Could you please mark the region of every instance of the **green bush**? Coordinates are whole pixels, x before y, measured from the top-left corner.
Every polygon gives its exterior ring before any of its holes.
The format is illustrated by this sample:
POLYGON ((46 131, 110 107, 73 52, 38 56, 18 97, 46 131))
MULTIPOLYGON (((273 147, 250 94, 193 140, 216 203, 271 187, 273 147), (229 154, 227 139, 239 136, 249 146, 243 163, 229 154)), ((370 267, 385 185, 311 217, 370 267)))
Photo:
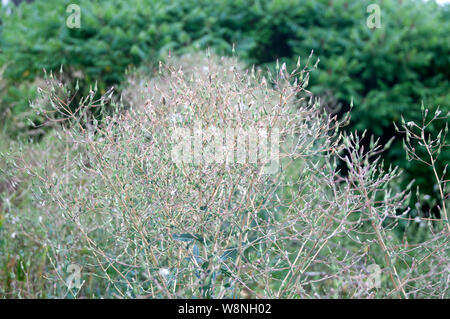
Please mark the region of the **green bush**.
POLYGON ((23 4, 13 9, 11 15, 6 14, 6 8, 2 12, 1 19, 3 23, 1 34, 2 55, 0 63, 8 63, 4 75, 9 84, 3 99, 3 107, 9 107, 13 116, 27 110, 29 100, 36 96, 35 91, 19 85, 23 82, 32 80, 37 76, 43 76, 43 69, 57 71, 63 64, 65 73, 73 88, 78 80, 82 94, 87 94, 96 81, 100 93, 104 92, 111 86, 119 84, 124 78, 125 70, 130 67, 140 65, 144 60, 151 64, 159 57, 158 52, 166 53, 179 47, 192 44, 192 40, 183 29, 183 24, 176 21, 170 13, 171 7, 170 2, 152 1, 80 1, 81 13, 81 28, 70 29, 66 25, 66 20, 69 15, 65 10, 72 1, 37 1, 31 4, 23 4))
MULTIPOLYGON (((281 25, 289 25, 291 29, 284 33, 290 35, 286 41, 289 50, 277 54, 295 59, 297 55, 305 56, 312 48, 320 58, 319 71, 311 77, 311 88, 314 93, 321 94, 330 90, 337 102, 345 106, 353 98, 355 106, 352 112, 352 122, 350 128, 362 131, 366 129, 378 136, 384 144, 393 136, 398 136, 395 132, 392 122, 398 122, 403 114, 406 121, 421 121, 422 115, 420 110, 421 100, 432 113, 439 106, 444 113, 449 112, 450 90, 450 17, 449 6, 441 8, 432 3, 425 4, 420 1, 378 1, 381 8, 381 29, 371 30, 366 26, 367 14, 365 8, 374 1, 311 1, 295 10, 288 4, 279 9, 285 20, 281 25)), ((430 183, 428 177, 431 171, 424 169, 417 163, 408 163, 403 154, 401 139, 397 139, 385 157, 388 163, 395 163, 408 171, 410 177, 415 177, 419 186, 426 187, 425 191, 430 194, 434 194, 434 183, 430 183)), ((447 151, 439 165, 441 169, 450 161, 450 155, 447 151)), ((268 26, 263 30, 277 30, 272 19, 268 19, 268 26)), ((437 132, 443 127, 433 127, 431 132, 437 132)), ((255 48, 262 48, 259 43, 255 48)))

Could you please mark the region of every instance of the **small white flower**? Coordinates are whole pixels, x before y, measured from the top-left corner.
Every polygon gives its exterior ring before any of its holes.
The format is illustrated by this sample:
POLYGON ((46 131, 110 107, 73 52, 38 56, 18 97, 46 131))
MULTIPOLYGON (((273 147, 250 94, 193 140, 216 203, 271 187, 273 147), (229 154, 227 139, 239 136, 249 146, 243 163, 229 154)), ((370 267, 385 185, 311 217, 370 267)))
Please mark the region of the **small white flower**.
POLYGON ((183 116, 181 114, 177 113, 175 114, 173 114, 171 118, 173 123, 175 124, 183 121, 183 116))
POLYGON ((14 232, 11 234, 11 238, 15 239, 16 237, 16 232, 14 232))
POLYGON ((430 195, 424 195, 423 199, 424 197, 424 200, 429 200, 431 198, 430 195))
POLYGON ((169 269, 165 268, 161 268, 159 271, 159 274, 162 276, 168 276, 170 273, 169 269))
POLYGON ((419 227, 424 227, 426 225, 424 221, 418 216, 416 216, 414 220, 419 224, 419 227))
POLYGON ((18 218, 17 216, 13 216, 11 220, 11 224, 13 224, 13 225, 17 223, 19 219, 18 218))

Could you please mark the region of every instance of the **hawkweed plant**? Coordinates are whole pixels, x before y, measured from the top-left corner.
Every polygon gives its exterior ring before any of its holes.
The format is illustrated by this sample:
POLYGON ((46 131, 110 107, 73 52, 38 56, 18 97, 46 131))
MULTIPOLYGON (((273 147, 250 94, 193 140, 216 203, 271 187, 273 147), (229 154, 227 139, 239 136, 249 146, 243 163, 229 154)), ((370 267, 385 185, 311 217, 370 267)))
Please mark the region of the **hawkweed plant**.
MULTIPOLYGON (((31 220, 7 210, 7 218, 23 218, 22 227, 16 236, 31 239, 44 250, 45 267, 41 271, 47 296, 69 297, 234 298, 447 298, 449 284, 447 199, 445 173, 434 170, 438 153, 446 147, 444 133, 434 140, 425 139, 426 125, 405 124, 407 155, 432 166, 441 196, 441 220, 421 218, 419 227, 409 208, 410 187, 401 191, 395 182, 402 173, 381 163, 380 154, 389 147, 372 140, 370 147, 363 147, 364 132, 344 134, 340 128, 348 123, 349 117, 327 112, 307 88, 310 72, 318 65, 309 60, 291 71, 278 63, 274 74, 254 68, 247 70, 234 58, 222 58, 209 54, 166 59, 151 78, 139 72, 130 77, 127 87, 118 99, 112 90, 96 99, 96 88, 74 108, 73 93, 64 91, 64 84, 52 77, 40 91, 46 103, 35 103, 34 108, 46 117, 46 125, 54 125, 48 150, 32 160, 24 151, 9 153, 6 173, 27 176, 35 219, 31 220), (68 267, 75 264, 80 267, 79 286, 67 285, 68 267), (426 148, 430 158, 426 160, 415 157, 413 140, 426 148), (407 230, 420 227, 420 236, 412 236, 407 230)), ((437 115, 432 121, 443 120, 437 115)))

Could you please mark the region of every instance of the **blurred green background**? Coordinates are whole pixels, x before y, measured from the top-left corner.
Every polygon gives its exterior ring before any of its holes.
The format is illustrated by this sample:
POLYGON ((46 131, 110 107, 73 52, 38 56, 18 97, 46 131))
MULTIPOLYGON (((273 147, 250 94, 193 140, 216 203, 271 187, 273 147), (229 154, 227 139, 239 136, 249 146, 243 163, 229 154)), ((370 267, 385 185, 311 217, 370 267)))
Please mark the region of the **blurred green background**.
MULTIPOLYGON (((311 74, 310 87, 312 92, 320 97, 331 112, 345 113, 353 97, 352 121, 348 129, 362 131, 366 129, 386 143, 393 135, 397 137, 389 151, 384 155, 386 164, 399 165, 405 172, 404 187, 413 177, 421 188, 429 207, 434 207, 437 196, 428 168, 416 162, 408 162, 405 157, 400 136, 396 136, 392 122, 399 122, 402 114, 406 121, 421 119, 421 102, 432 112, 438 107, 444 112, 449 112, 450 82, 450 5, 437 5, 434 1, 410 0, 216 0, 107 0, 76 0, 81 9, 81 28, 67 28, 66 21, 70 14, 66 10, 72 0, 38 0, 28 3, 2 5, 0 12, 0 123, 3 139, 19 139, 40 136, 28 122, 42 123, 43 119, 31 111, 29 103, 36 95, 36 89, 46 70, 59 71, 62 64, 65 78, 73 87, 78 80, 81 92, 86 93, 96 82, 101 93, 113 85, 120 89, 128 70, 139 67, 151 72, 159 59, 165 59, 170 52, 174 55, 211 48, 219 54, 230 55, 235 42, 236 55, 249 65, 253 64, 274 69, 277 59, 293 67, 299 55, 304 62, 314 49, 314 61, 320 57, 319 69, 311 74), (366 8, 373 2, 381 7, 381 28, 370 29, 366 22, 370 14, 366 8)), ((450 153, 441 156, 440 169, 449 162, 450 153)))

